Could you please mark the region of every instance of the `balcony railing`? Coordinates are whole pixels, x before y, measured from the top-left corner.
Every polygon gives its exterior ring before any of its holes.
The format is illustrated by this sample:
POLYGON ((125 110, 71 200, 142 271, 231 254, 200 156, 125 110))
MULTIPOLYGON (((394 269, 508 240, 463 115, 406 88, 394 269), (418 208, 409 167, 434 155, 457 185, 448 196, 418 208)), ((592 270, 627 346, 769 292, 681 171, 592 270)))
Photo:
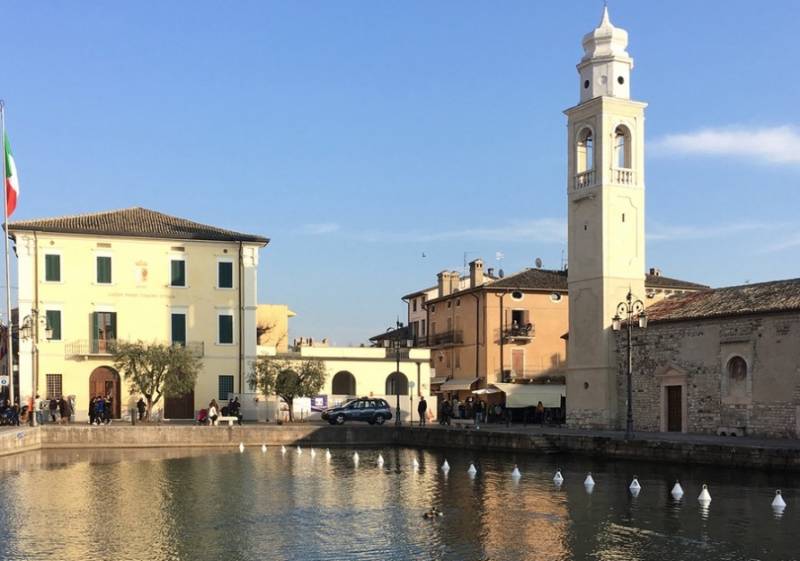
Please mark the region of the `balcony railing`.
POLYGON ((505 341, 527 342, 533 339, 535 335, 535 326, 531 323, 523 325, 518 325, 506 327, 502 330, 503 337, 505 341))
POLYGON ((463 336, 462 331, 451 330, 440 333, 430 334, 428 336, 428 346, 432 347, 452 345, 463 344, 463 336))
POLYGON ((594 169, 582 172, 575 175, 574 180, 573 190, 577 191, 595 185, 596 179, 596 173, 594 169))
MULTIPOLYGON (((73 341, 65 344, 65 358, 75 358, 106 357, 111 356, 114 352, 114 347, 117 341, 116 340, 94 339, 73 341)), ((199 358, 204 357, 204 342, 200 341, 194 342, 185 342, 185 347, 195 356, 199 358)))
POLYGON ((635 184, 635 175, 634 170, 630 169, 622 168, 617 168, 613 170, 613 176, 615 184, 627 185, 631 185, 635 184))

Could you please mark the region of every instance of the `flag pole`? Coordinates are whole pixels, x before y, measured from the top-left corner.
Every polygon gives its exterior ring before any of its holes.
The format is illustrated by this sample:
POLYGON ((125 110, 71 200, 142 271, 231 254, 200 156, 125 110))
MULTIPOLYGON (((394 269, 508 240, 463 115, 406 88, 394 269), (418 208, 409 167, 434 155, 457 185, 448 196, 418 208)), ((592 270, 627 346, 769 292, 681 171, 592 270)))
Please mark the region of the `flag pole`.
POLYGON ((4 239, 6 296, 7 316, 8 321, 6 334, 7 356, 7 371, 9 379, 9 401, 13 407, 14 401, 13 351, 12 340, 12 316, 11 299, 9 245, 8 216, 8 205, 6 155, 5 110, 4 100, 0 100, 0 141, 2 145, 2 169, 4 212, 4 239))

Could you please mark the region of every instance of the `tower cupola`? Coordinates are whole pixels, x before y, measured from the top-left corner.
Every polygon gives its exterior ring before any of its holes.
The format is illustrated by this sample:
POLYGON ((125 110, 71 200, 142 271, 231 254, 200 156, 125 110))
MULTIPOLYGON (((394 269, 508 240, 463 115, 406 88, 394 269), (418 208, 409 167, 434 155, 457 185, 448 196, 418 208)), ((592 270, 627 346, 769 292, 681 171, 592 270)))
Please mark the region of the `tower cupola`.
POLYGON ((580 99, 581 103, 600 96, 605 96, 629 99, 630 95, 630 87, 629 82, 630 72, 633 67, 633 60, 626 51, 628 43, 628 33, 624 30, 613 25, 610 20, 607 6, 605 6, 599 26, 591 32, 585 35, 582 42, 583 48, 585 53, 577 67, 580 75, 580 99))

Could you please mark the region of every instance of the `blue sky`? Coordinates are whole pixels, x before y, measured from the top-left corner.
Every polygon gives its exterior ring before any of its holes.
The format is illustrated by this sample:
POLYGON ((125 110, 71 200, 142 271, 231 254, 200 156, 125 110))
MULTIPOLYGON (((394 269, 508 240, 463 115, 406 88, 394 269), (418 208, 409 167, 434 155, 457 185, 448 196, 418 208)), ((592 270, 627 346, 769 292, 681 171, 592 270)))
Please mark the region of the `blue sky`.
MULTIPOLYGON (((541 256, 545 267, 559 268, 566 235, 565 109, 577 103, 581 37, 598 24, 602 2, 461 1, 155 2, 136 2, 56 2, 3 2, 0 86, 23 189, 16 219, 142 206, 204 222, 268 236, 273 241, 261 255, 260 301, 289 304, 299 315, 292 322, 293 335, 330 337, 338 344, 356 344, 385 329, 404 308, 399 295, 433 284, 438 270, 461 267, 465 252, 496 267, 495 252, 503 251, 506 273, 531 265, 541 256)), ((800 3, 792 1, 610 1, 612 23, 628 30, 635 67, 631 80, 633 98, 647 102, 647 263, 668 275, 718 286, 800 276, 800 124, 796 37, 800 3)))

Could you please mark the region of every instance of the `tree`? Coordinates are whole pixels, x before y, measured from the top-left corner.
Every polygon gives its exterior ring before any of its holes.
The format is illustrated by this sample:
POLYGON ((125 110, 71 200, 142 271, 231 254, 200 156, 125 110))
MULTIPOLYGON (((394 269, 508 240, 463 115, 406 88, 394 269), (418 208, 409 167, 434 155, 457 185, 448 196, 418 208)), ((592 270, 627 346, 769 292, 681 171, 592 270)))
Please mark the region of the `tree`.
POLYGON ((247 380, 251 388, 256 389, 265 396, 276 395, 285 401, 289 408, 289 418, 293 421, 293 400, 297 397, 309 397, 319 393, 325 383, 326 369, 323 362, 319 360, 308 360, 296 361, 284 359, 278 357, 261 355, 253 364, 247 380))
POLYGON ((180 397, 191 391, 194 387, 202 362, 195 354, 184 346, 153 343, 117 341, 113 348, 113 359, 115 368, 123 374, 132 395, 139 394, 144 396, 146 403, 145 419, 149 420, 153 406, 163 397, 180 397))

